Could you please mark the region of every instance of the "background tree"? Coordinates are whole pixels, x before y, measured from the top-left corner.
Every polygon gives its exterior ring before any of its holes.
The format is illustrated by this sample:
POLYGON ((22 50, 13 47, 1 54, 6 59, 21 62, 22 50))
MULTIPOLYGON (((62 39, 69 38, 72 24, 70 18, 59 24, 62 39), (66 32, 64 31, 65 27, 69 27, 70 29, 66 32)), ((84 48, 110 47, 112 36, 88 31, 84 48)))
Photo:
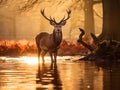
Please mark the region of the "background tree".
MULTIPOLYGON (((84 17, 82 18, 84 18, 84 22, 83 22, 81 18, 80 19, 82 23, 84 23, 84 25, 85 26, 80 26, 80 25, 76 27, 79 28, 80 27, 85 29, 87 37, 90 33, 95 33, 95 14, 98 18, 102 18, 101 17, 97 12, 98 11, 94 10, 93 6, 97 4, 102 3, 101 1, 103 0, 74 0, 74 3, 69 7, 74 10, 74 11, 79 10, 79 12, 82 12, 82 9, 84 13, 84 17)), ((73 28, 72 25, 75 25, 74 22, 76 23, 77 22, 72 20, 72 22, 70 23, 72 23, 70 32, 69 33, 70 37, 72 32, 73 28)), ((76 19, 79 20, 79 18, 76 19)), ((90 38, 89 36, 88 39, 90 38)), ((74 16, 74 13, 73 14, 74 16)))
POLYGON ((85 22, 84 27, 84 28, 87 34, 92 33, 90 32, 95 33, 94 26, 94 20, 93 7, 93 0, 84 0, 84 6, 85 20, 84 24, 85 22))
POLYGON ((103 27, 102 32, 99 38, 102 40, 108 39, 107 40, 113 39, 111 40, 116 40, 120 41, 120 30, 119 32, 120 28, 120 0, 109 0, 111 1, 107 0, 102 0, 103 6, 103 27))
POLYGON ((100 3, 101 3, 101 0, 84 0, 84 7, 85 21, 84 28, 87 34, 91 33, 95 33, 95 29, 94 26, 95 28, 94 19, 94 14, 93 5, 100 3))
POLYGON ((2 36, 4 37, 5 35, 5 37, 10 39, 15 38, 16 38, 16 15, 13 11, 11 14, 10 10, 11 12, 13 10, 14 12, 13 7, 11 8, 9 8, 13 2, 11 2, 8 0, 1 0, 0 3, 0 8, 2 8, 4 9, 0 11, 3 13, 0 14, 1 22, 0 21, 1 24, 0 25, 1 29, 0 27, 1 35, 2 36), (8 33, 6 35, 3 33, 8 33), (7 23, 7 27, 5 26, 7 23))

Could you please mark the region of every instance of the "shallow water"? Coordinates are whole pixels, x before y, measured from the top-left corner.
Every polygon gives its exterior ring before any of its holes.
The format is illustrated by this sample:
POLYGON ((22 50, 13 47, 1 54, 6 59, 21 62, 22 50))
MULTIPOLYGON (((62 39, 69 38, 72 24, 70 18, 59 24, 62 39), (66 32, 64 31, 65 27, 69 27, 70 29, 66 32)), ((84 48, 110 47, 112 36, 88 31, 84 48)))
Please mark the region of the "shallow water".
POLYGON ((120 70, 118 65, 118 67, 116 66, 109 69, 106 69, 99 67, 98 68, 94 62, 83 62, 85 61, 77 62, 73 62, 75 58, 76 59, 79 57, 73 57, 69 56, 65 57, 58 57, 58 63, 56 64, 55 65, 50 63, 50 58, 46 57, 45 60, 46 58, 45 64, 40 63, 38 66, 37 61, 37 57, 28 57, 24 56, 22 57, 18 57, 14 58, 8 57, 0 57, 0 90, 120 90, 120 85, 119 87, 120 79, 120 70))

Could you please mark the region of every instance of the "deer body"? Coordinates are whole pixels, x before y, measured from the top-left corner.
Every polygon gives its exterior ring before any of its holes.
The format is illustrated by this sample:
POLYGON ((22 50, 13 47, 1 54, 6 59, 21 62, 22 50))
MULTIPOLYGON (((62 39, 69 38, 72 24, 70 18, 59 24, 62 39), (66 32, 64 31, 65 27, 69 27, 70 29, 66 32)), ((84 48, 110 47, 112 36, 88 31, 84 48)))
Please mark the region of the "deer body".
POLYGON ((41 13, 46 19, 50 21, 50 24, 54 26, 54 29, 52 34, 50 34, 46 32, 41 32, 41 33, 37 35, 35 39, 36 39, 36 43, 38 50, 38 62, 40 62, 40 55, 41 55, 43 63, 44 63, 44 57, 47 52, 49 52, 51 59, 51 61, 56 63, 56 59, 58 50, 60 46, 60 44, 62 40, 62 26, 66 24, 66 20, 69 19, 70 16, 69 15, 71 12, 72 11, 68 11, 68 17, 69 18, 65 19, 64 18, 58 23, 54 20, 56 19, 52 20, 51 18, 49 19, 44 15, 44 11, 45 10, 41 11, 41 13))

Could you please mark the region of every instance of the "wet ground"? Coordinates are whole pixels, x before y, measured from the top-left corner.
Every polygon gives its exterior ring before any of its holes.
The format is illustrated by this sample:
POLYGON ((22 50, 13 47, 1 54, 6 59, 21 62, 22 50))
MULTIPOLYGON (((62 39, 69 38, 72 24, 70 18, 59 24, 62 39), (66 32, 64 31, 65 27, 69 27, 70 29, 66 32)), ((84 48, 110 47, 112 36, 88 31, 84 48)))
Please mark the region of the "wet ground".
POLYGON ((71 57, 73 56, 59 57, 58 56, 58 60, 57 64, 51 64, 50 59, 51 58, 47 57, 45 59, 45 64, 40 63, 38 66, 37 61, 37 57, 28 57, 24 56, 22 57, 0 57, 0 90, 120 90, 120 70, 119 66, 116 66, 109 68, 106 69, 101 67, 97 67, 95 63, 93 62, 79 61, 81 62, 75 62, 73 61, 79 58, 79 56, 71 57))

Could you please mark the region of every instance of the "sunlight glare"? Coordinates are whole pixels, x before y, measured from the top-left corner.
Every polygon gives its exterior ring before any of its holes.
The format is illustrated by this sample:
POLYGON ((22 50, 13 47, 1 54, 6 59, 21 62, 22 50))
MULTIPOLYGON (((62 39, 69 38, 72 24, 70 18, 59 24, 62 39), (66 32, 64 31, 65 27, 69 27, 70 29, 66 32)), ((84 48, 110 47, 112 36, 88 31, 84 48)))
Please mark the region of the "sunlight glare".
MULTIPOLYGON (((32 65, 38 64, 38 57, 36 56, 22 56, 21 59, 22 61, 23 59, 25 63, 32 65)), ((57 60, 59 63, 69 59, 69 60, 73 58, 70 56, 57 56, 57 60)), ((51 59, 50 56, 46 56, 44 57, 45 63, 51 63, 51 59)), ((40 56, 40 63, 42 63, 42 58, 40 56)), ((75 58, 75 57, 74 56, 74 58, 75 58)))
MULTIPOLYGON (((22 55, 21 60, 24 60, 25 63, 33 65, 38 64, 38 57, 34 56, 23 56, 22 55)), ((45 62, 50 62, 50 57, 49 56, 45 56, 45 62)), ((42 63, 42 59, 41 61, 42 58, 40 56, 40 63, 42 63)))
POLYGON ((38 63, 38 61, 37 57, 29 56, 31 57, 24 56, 20 58, 22 59, 20 60, 24 60, 25 63, 29 64, 34 65, 38 63))

